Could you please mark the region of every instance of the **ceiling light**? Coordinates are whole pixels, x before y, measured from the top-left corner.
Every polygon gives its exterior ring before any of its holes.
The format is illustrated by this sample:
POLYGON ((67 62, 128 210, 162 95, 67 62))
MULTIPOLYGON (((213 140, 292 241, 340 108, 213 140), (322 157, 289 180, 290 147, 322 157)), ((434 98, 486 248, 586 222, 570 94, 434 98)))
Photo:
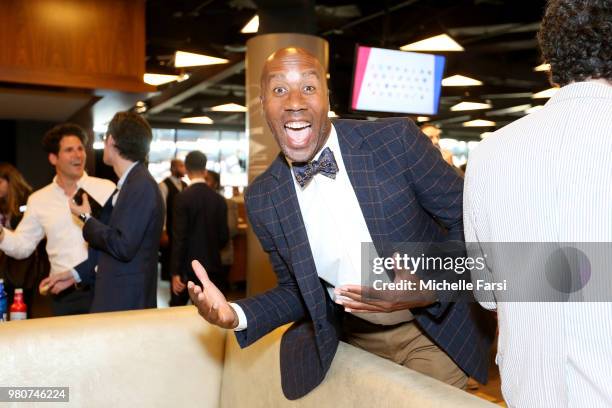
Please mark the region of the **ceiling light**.
POLYGON ((181 51, 176 51, 175 56, 175 61, 174 66, 178 68, 183 67, 201 66, 208 65, 221 64, 228 63, 230 60, 219 58, 213 57, 205 55, 192 53, 181 51))
POLYGON ((467 121, 462 124, 465 127, 486 127, 495 126, 497 122, 486 120, 481 119, 477 119, 475 120, 467 121))
POLYGON ((328 118, 337 118, 338 116, 335 112, 330 110, 329 112, 328 110, 328 118))
POLYGON ((259 19, 258 15, 253 16, 251 19, 241 30, 241 33, 245 34, 256 33, 258 32, 259 23, 259 19))
POLYGON ((531 107, 525 111, 526 114, 530 114, 536 112, 540 110, 545 106, 541 105, 537 105, 532 107, 531 107))
POLYGON ((442 34, 402 46, 399 50, 406 51, 464 51, 464 48, 449 36, 446 34, 442 34))
POLYGON ((554 87, 537 93, 533 95, 532 96, 533 99, 542 98, 549 98, 553 96, 559 89, 554 87))
POLYGON ((417 119, 416 117, 417 122, 426 122, 430 120, 431 118, 427 116, 417 116, 417 119))
POLYGON ((449 77, 442 80, 442 86, 479 86, 483 84, 482 82, 475 79, 460 75, 455 75, 450 77, 449 77))
POLYGON ((493 134, 493 132, 484 132, 480 134, 480 138, 483 139, 484 139, 489 136, 493 134))
POLYGON ((213 120, 210 117, 206 116, 198 116, 194 117, 190 117, 182 118, 180 120, 181 123, 200 124, 213 124, 213 120))
POLYGON ((534 68, 534 71, 541 72, 546 71, 550 71, 551 67, 550 64, 546 63, 544 63, 534 68))
POLYGON ((471 110, 488 109, 492 107, 489 103, 471 102, 464 102, 466 101, 458 103, 450 108, 451 111, 464 111, 471 110))
POLYGON ((211 108, 212 111, 227 112, 247 112, 248 110, 246 107, 235 103, 227 103, 229 104, 224 104, 215 106, 211 108))
POLYGON ((157 86, 176 81, 180 77, 177 75, 153 74, 154 73, 145 73, 143 76, 143 81, 150 85, 157 86))

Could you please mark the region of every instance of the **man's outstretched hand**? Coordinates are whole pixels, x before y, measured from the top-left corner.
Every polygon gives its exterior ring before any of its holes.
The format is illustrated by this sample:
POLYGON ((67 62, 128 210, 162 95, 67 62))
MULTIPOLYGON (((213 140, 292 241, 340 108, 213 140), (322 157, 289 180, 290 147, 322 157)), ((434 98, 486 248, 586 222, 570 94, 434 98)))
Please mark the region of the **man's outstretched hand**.
POLYGON ((196 275, 202 284, 202 288, 190 281, 187 284, 189 295, 193 303, 197 308, 199 313, 204 319, 210 323, 226 329, 232 329, 238 326, 238 316, 219 289, 211 282, 204 267, 195 259, 192 263, 192 267, 196 275))

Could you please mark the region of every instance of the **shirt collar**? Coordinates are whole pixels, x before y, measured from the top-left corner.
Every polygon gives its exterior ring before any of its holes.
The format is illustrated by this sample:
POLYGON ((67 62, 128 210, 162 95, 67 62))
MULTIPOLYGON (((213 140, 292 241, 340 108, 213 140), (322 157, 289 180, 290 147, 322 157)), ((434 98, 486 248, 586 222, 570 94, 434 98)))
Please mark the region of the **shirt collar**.
POLYGON ((546 104, 554 104, 558 102, 570 99, 591 98, 595 98, 612 99, 612 86, 595 81, 582 81, 568 84, 559 89, 549 100, 546 104))
MULTIPOLYGON (((82 176, 77 182, 77 189, 83 187, 86 182, 88 178, 88 174, 84 171, 84 172, 82 176)), ((57 180, 57 175, 55 175, 52 182, 56 189, 60 190, 63 194, 64 190, 58 183, 57 180)))
POLYGON ((192 185, 198 183, 204 183, 206 182, 204 178, 196 177, 190 180, 190 185, 192 185))
POLYGON ((117 190, 120 190, 131 170, 140 162, 136 161, 126 170, 119 180, 117 184, 117 190))

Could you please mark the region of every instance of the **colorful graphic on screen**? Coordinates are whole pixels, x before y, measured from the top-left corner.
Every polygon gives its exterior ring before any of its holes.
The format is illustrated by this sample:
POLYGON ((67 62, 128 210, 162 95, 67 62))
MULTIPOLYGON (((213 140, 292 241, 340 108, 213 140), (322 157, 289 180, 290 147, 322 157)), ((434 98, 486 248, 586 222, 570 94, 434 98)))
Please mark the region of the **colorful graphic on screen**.
POLYGON ((439 104, 441 85, 445 61, 445 57, 436 55, 358 46, 357 51, 356 63, 353 81, 353 87, 351 108, 354 110, 384 112, 433 115, 437 113, 439 104))

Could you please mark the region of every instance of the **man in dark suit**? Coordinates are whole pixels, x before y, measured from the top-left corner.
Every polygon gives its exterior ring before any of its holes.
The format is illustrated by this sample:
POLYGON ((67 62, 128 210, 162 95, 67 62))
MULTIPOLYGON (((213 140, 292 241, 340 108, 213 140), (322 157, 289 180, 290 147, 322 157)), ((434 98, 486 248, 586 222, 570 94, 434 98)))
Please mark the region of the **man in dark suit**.
POLYGON ((211 189, 206 183, 206 167, 207 159, 205 154, 199 151, 192 151, 185 157, 185 165, 191 185, 177 195, 174 207, 173 242, 171 258, 171 295, 170 306, 178 306, 185 305, 189 299, 185 284, 189 281, 195 281, 196 277, 190 265, 190 260, 198 260, 206 269, 211 279, 216 286, 224 290, 227 284, 221 259, 221 250, 227 242, 229 237, 227 221, 227 208, 224 198, 211 189))
POLYGON ((169 282, 171 275, 171 258, 173 238, 172 236, 173 226, 173 216, 174 202, 177 195, 188 186, 182 179, 185 175, 185 165, 182 159, 173 159, 170 163, 170 170, 171 174, 159 183, 159 187, 164 201, 166 210, 164 227, 160 241, 160 251, 161 279, 169 282))
POLYGON ((229 304, 209 280, 204 269, 195 261, 192 265, 204 288, 188 283, 190 295, 200 314, 209 322, 235 331, 239 343, 244 348, 280 325, 295 322, 284 335, 281 344, 281 376, 284 395, 291 400, 306 394, 321 382, 330 366, 340 337, 365 349, 458 387, 464 387, 468 374, 483 382, 487 379, 489 349, 493 333, 480 327, 468 303, 437 300, 436 294, 422 293, 396 300, 378 300, 361 296, 360 273, 361 242, 372 242, 380 256, 386 255, 384 248, 387 242, 432 242, 463 239, 462 212, 462 180, 411 121, 402 119, 373 122, 338 120, 332 124, 328 118, 329 102, 324 70, 316 58, 303 49, 289 48, 277 51, 267 59, 262 75, 261 100, 267 121, 282 152, 268 169, 251 184, 246 195, 246 204, 251 224, 264 249, 268 253, 278 279, 278 286, 263 294, 229 304))
MULTIPOLYGON (((89 256, 87 261, 75 268, 84 283, 96 283, 91 312, 100 312, 152 308, 156 308, 157 286, 157 256, 164 215, 164 206, 159 188, 144 164, 152 138, 151 128, 144 118, 132 112, 119 112, 114 116, 109 125, 105 141, 104 162, 113 168, 119 178, 117 190, 105 204, 99 220, 91 216, 91 209, 88 197, 84 193, 82 206, 70 201, 71 211, 83 221, 83 236, 90 246, 89 256)), ((49 281, 50 291, 54 293, 72 283, 76 277, 69 272, 70 276, 56 276, 49 281)))

